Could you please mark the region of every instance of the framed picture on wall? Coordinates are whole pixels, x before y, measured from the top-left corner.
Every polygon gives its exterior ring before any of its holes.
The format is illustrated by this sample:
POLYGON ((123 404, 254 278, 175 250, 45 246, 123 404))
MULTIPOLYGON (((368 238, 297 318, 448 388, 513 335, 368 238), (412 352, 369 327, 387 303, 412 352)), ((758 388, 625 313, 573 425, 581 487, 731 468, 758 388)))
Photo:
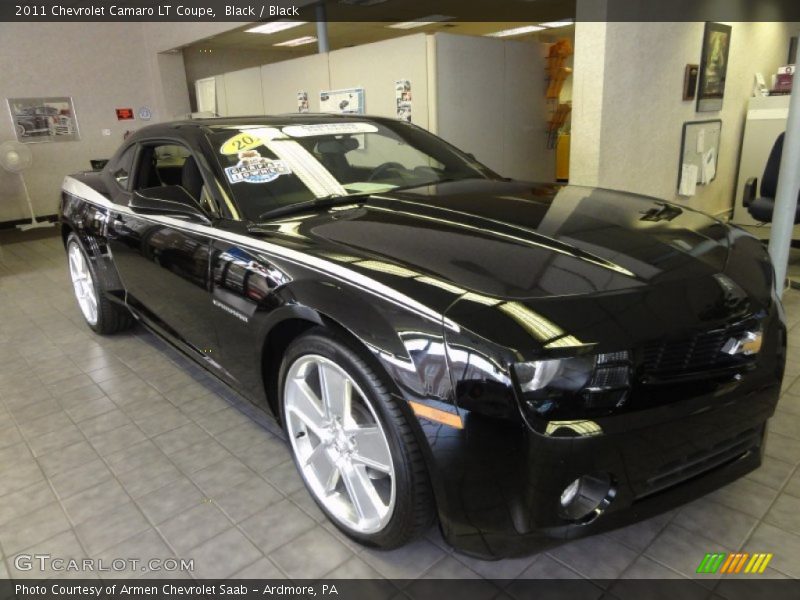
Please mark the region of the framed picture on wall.
POLYGON ((699 82, 697 93, 697 112, 703 112, 719 111, 722 107, 728 64, 732 27, 724 24, 707 22, 705 26, 700 67, 699 82))
POLYGON ((76 141, 80 139, 77 122, 71 97, 42 97, 40 98, 11 98, 7 100, 13 124, 18 141, 26 143, 68 141, 76 141))

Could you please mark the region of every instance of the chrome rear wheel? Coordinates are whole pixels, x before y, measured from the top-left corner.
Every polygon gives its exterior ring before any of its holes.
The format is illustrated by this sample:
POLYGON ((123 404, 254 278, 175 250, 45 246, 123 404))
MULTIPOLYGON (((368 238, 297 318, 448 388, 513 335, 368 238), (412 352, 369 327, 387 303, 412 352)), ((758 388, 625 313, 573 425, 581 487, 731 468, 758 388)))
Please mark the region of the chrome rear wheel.
POLYGON ((68 250, 68 260, 71 279, 76 298, 84 317, 89 325, 96 326, 98 319, 98 305, 95 284, 87 260, 77 242, 71 240, 68 250))

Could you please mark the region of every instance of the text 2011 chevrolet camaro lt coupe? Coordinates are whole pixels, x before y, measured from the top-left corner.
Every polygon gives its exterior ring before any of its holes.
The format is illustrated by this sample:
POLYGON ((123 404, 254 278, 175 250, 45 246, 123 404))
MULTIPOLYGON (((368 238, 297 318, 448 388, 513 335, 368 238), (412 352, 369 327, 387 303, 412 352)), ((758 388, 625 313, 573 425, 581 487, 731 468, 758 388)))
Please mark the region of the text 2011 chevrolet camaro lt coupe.
POLYGON ((412 124, 386 119, 321 114, 200 120, 148 126, 130 137, 102 171, 65 178, 60 215, 73 285, 83 316, 94 331, 108 335, 140 320, 228 384, 274 413, 285 429, 296 465, 315 501, 338 528, 364 544, 388 549, 405 543, 438 520, 446 539, 462 552, 487 557, 512 556, 644 518, 710 491, 760 466, 767 422, 777 403, 785 360, 786 332, 768 255, 757 240, 706 215, 653 199, 597 189, 534 184, 504 179, 455 148, 412 124))

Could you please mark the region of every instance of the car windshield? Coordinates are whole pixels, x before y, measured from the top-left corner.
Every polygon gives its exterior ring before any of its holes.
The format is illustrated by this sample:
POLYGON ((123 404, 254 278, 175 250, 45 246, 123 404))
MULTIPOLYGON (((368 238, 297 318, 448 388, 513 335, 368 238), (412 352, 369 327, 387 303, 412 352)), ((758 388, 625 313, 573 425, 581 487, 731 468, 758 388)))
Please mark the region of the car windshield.
POLYGON ((235 126, 215 127, 208 137, 217 159, 220 177, 227 181, 236 203, 246 219, 253 221, 263 220, 269 213, 282 214, 314 204, 315 200, 361 196, 402 188, 407 188, 465 179, 497 177, 491 171, 424 130, 402 122, 388 123, 365 121, 332 121, 262 126, 235 126))

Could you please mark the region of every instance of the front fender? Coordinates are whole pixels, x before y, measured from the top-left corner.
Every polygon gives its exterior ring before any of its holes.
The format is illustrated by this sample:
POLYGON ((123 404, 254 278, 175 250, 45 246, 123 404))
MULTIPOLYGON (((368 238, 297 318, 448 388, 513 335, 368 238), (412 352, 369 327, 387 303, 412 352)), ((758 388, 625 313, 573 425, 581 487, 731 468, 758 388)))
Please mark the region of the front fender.
POLYGON ((452 403, 452 393, 444 351, 444 343, 441 325, 414 315, 393 304, 374 297, 366 299, 362 293, 334 282, 311 279, 303 279, 290 282, 275 293, 281 308, 271 312, 260 326, 262 330, 262 339, 269 335, 269 331, 287 318, 316 319, 331 322, 345 330, 367 349, 395 384, 400 394, 408 400, 434 400, 452 403))

